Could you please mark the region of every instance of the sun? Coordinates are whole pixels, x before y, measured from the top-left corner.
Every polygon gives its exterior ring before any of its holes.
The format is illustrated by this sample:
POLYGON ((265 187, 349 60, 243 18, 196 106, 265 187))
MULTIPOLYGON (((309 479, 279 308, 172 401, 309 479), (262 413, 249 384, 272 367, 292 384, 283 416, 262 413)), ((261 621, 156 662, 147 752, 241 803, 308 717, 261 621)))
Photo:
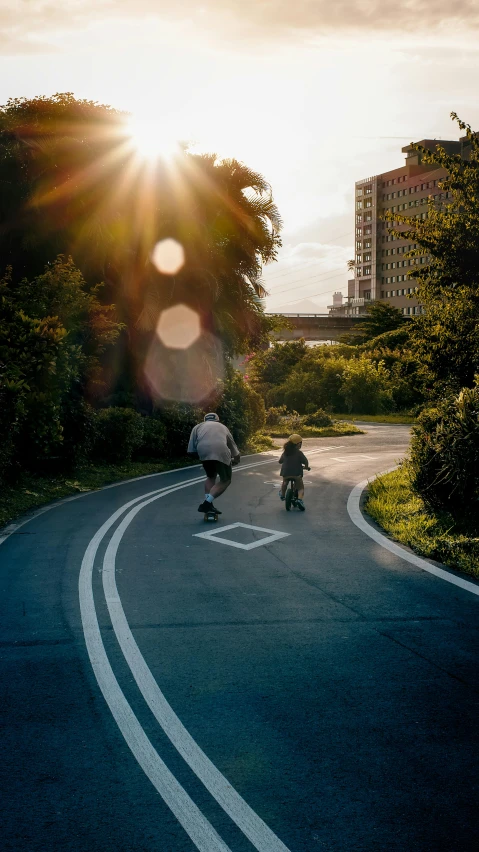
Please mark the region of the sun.
POLYGON ((158 159, 170 159, 178 152, 179 148, 178 142, 160 121, 135 117, 131 117, 128 121, 127 126, 128 133, 133 147, 141 157, 151 160, 158 159))

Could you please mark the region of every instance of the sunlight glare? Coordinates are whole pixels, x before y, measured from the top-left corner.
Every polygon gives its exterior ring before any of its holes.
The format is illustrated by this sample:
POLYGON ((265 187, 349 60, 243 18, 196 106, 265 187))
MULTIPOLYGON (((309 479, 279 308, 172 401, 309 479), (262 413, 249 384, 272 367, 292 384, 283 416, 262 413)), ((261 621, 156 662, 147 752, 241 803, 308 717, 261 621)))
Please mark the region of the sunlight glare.
POLYGON ((159 120, 143 119, 136 117, 131 117, 128 122, 128 131, 132 144, 138 153, 146 159, 171 159, 179 150, 178 142, 159 120))

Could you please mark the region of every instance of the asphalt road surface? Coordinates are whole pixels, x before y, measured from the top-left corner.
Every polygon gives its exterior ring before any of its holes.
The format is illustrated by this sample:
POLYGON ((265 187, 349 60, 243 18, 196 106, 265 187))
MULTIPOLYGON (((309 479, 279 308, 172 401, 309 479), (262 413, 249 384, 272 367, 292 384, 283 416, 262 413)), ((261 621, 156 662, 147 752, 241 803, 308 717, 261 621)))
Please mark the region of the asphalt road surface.
POLYGON ((202 498, 201 468, 148 477, 62 503, 18 528, 0 547, 2 779, 3 849, 18 852, 111 852, 325 852, 472 850, 478 848, 478 596, 424 571, 374 541, 352 523, 345 507, 354 485, 393 465, 407 450, 408 427, 374 425, 362 436, 304 441, 312 469, 306 476, 306 512, 286 511, 278 496, 278 453, 245 457, 227 493, 216 502, 223 512, 217 524, 206 525, 196 510, 202 498))

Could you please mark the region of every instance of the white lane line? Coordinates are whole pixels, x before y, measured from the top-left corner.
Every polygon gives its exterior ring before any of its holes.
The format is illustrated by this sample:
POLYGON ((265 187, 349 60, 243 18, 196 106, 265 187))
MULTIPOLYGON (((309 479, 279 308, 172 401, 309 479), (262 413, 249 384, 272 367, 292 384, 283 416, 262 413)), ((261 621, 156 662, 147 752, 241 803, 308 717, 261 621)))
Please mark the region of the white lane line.
MULTIPOLYGON (((143 507, 167 494, 163 492, 148 499, 131 509, 116 529, 106 550, 103 566, 103 586, 112 625, 119 644, 136 682, 147 704, 165 733, 181 755, 206 788, 259 852, 290 852, 287 848, 233 787, 202 750, 186 729, 168 702, 154 678, 131 632, 119 597, 115 575, 115 560, 119 544, 128 526, 143 507)), ((171 489, 167 493, 184 488, 188 484, 183 484, 171 489)))
POLYGON ((204 816, 161 759, 146 735, 121 689, 110 665, 102 640, 95 608, 92 585, 92 575, 94 562, 99 545, 107 532, 124 511, 136 502, 143 499, 144 495, 127 503, 113 514, 100 528, 90 542, 83 558, 79 581, 79 595, 82 622, 86 645, 92 667, 101 690, 111 712, 124 738, 140 766, 184 829, 200 852, 232 852, 204 816))
MULTIPOLYGON (((363 490, 368 486, 370 480, 363 480, 352 489, 347 502, 347 511, 353 523, 366 534, 383 547, 406 561, 425 571, 473 594, 479 597, 479 586, 430 563, 424 559, 411 553, 382 534, 367 522, 360 509, 360 501, 363 490)), ((381 476, 396 469, 396 465, 376 475, 381 476)))
MULTIPOLYGON (((126 742, 145 773, 201 852, 231 852, 207 821, 169 771, 144 733, 121 689, 110 666, 102 640, 95 609, 92 587, 93 565, 99 545, 110 528, 126 510, 143 500, 142 506, 159 497, 204 480, 202 476, 176 486, 159 489, 127 502, 105 522, 92 539, 83 558, 79 581, 80 608, 86 644, 93 670, 105 699, 126 742)), ((162 694, 143 658, 129 628, 118 594, 113 567, 112 588, 107 593, 104 578, 103 579, 107 604, 117 638, 138 685, 152 711, 162 727, 162 716, 169 711, 173 729, 165 731, 190 766, 188 755, 191 747, 201 773, 194 771, 248 838, 256 837, 258 852, 290 852, 287 848, 255 813, 209 760, 186 730, 162 694), (121 643, 113 619, 113 613, 124 621, 121 643), (175 724, 179 726, 180 736, 183 746, 182 752, 173 737, 175 724), (205 766, 211 774, 211 788, 205 775, 205 766), (146 682, 147 692, 142 687, 142 682, 146 682), (126 651, 135 662, 130 663, 126 651)), ((274 458, 242 468, 275 462, 274 458)))

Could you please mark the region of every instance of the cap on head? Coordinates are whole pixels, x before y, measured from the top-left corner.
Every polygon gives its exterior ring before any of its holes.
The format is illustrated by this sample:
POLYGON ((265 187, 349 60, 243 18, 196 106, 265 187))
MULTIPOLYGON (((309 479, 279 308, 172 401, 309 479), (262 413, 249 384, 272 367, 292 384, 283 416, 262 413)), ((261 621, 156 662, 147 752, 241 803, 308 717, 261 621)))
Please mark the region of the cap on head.
POLYGON ((299 434, 293 433, 295 434, 290 435, 288 439, 289 442, 294 444, 298 444, 302 442, 302 438, 299 434))
POLYGON ((205 414, 204 419, 205 423, 207 421, 219 421, 219 418, 217 414, 213 412, 212 412, 205 414))

